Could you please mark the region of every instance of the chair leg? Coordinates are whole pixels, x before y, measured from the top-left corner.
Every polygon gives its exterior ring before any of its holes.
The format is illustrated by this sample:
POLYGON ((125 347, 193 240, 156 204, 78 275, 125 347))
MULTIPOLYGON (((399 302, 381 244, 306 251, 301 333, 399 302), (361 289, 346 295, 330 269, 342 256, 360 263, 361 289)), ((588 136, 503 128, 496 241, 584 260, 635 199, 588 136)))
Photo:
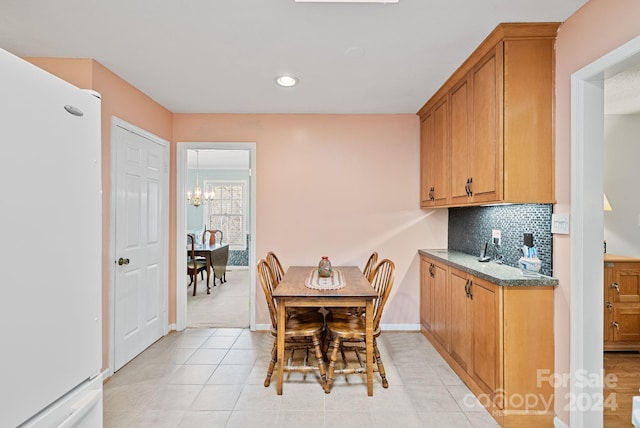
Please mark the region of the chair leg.
POLYGON ((326 383, 327 377, 324 360, 323 361, 322 344, 321 339, 319 335, 314 335, 312 338, 312 342, 315 350, 315 354, 317 361, 322 382, 323 386, 323 390, 326 383))
POLYGON ((340 337, 336 335, 330 347, 331 353, 329 358, 329 365, 326 378, 325 387, 325 393, 330 393, 334 379, 335 363, 337 358, 338 350, 340 347, 340 337))
POLYGON ((193 292, 193 296, 196 296, 197 280, 197 270, 193 276, 194 280, 193 282, 194 284, 193 292))
POLYGON ((264 382, 264 386, 267 387, 270 385, 270 381, 277 361, 277 342, 278 341, 274 340, 274 344, 272 350, 271 360, 268 369, 267 376, 264 382))
POLYGON ((388 388, 388 382, 386 377, 386 373, 382 361, 378 346, 377 347, 377 342, 374 338, 373 345, 374 353, 375 357, 375 361, 377 364, 378 370, 380 375, 382 379, 382 384, 384 388, 388 388))

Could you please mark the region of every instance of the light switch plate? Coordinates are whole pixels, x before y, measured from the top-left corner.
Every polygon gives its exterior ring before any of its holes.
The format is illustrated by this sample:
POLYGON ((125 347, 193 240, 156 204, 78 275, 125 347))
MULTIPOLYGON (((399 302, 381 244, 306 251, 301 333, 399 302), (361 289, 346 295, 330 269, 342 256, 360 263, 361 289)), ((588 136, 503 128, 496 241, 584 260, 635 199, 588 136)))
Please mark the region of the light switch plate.
POLYGON ((551 223, 551 234, 569 234, 569 214, 552 214, 551 223))

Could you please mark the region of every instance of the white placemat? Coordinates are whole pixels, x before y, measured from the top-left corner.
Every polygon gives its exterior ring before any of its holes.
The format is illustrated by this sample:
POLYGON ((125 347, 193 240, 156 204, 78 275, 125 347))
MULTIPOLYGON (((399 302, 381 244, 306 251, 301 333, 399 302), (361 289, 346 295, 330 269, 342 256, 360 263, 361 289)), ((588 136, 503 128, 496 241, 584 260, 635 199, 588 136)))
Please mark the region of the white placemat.
POLYGON ((313 269, 309 274, 305 282, 305 286, 309 288, 323 290, 332 290, 342 288, 346 285, 344 278, 340 271, 335 269, 332 271, 332 275, 329 277, 320 277, 317 269, 313 269))

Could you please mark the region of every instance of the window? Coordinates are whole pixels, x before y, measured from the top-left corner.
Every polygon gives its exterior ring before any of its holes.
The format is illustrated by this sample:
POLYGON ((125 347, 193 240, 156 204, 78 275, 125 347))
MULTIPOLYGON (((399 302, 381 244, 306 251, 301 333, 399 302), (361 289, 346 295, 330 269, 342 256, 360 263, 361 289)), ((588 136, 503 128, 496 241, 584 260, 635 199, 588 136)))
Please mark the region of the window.
POLYGON ((205 221, 206 221, 210 229, 220 229, 223 233, 223 242, 228 243, 231 250, 246 250, 245 189, 245 182, 220 182, 204 181, 204 189, 213 189, 214 195, 213 200, 207 205, 205 221))

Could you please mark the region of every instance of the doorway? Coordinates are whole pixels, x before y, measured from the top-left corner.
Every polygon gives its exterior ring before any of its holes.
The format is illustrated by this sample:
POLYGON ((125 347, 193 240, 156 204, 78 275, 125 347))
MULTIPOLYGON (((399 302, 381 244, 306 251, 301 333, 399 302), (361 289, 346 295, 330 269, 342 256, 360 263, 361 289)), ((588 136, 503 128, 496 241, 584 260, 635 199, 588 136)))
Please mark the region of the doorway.
POLYGON ((176 329, 181 330, 188 327, 248 327, 255 330, 255 268, 255 222, 255 143, 179 143, 177 145, 177 217, 176 230, 177 234, 176 287, 176 329), (211 294, 206 294, 206 286, 199 280, 195 298, 192 288, 187 288, 188 280, 182 261, 186 259, 186 233, 204 232, 205 229, 223 229, 223 243, 229 245, 229 259, 224 283, 211 274, 211 294), (187 191, 196 185, 196 177, 203 192, 214 190, 214 201, 204 202, 197 208, 187 202, 187 191), (216 211, 218 206, 228 204, 245 204, 242 212, 216 211), (226 201, 227 196, 235 200, 226 201))
MULTIPOLYGON (((574 374, 600 374, 603 368, 603 270, 602 255, 604 220, 602 201, 604 175, 604 81, 606 77, 640 63, 640 36, 623 45, 573 74, 571 81, 571 165, 572 176, 571 187, 571 316, 570 372, 574 374)), ((570 426, 593 427, 602 427, 602 410, 594 406, 586 409, 573 405, 570 410, 570 426)), ((602 384, 597 382, 584 382, 584 376, 571 376, 570 395, 575 401, 581 398, 602 397, 603 391, 602 384)))

